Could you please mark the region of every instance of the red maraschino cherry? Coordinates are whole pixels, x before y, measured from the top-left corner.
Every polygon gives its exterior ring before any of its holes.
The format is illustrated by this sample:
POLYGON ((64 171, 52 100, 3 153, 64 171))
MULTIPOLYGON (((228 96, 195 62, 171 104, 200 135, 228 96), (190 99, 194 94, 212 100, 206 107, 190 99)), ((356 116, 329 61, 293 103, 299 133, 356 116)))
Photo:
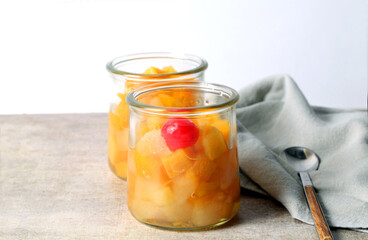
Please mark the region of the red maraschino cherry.
POLYGON ((195 144, 199 136, 199 130, 197 126, 193 122, 186 118, 176 117, 177 118, 172 118, 166 121, 161 130, 161 135, 165 140, 167 145, 172 152, 178 149, 185 148, 191 146, 195 144))

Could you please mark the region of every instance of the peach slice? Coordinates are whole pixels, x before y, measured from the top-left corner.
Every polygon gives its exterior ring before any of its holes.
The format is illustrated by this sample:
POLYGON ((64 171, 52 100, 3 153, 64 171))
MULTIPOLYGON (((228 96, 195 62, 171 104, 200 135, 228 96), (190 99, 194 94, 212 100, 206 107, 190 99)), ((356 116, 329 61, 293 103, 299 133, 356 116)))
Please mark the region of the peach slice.
POLYGON ((143 156, 137 152, 135 152, 134 155, 134 160, 137 173, 138 174, 148 179, 152 178, 158 174, 161 164, 161 162, 160 161, 156 159, 151 157, 143 156))
POLYGON ((161 103, 160 107, 161 106, 166 107, 173 107, 178 105, 177 102, 179 101, 172 96, 167 94, 159 94, 158 97, 161 103))
POLYGON ((151 66, 153 67, 149 67, 144 73, 145 74, 163 74, 172 73, 176 73, 176 70, 171 66, 166 66, 161 69, 151 66))
POLYGON ((176 70, 171 66, 165 66, 167 67, 163 67, 161 71, 163 73, 176 73, 176 70))
POLYGON ((115 160, 114 164, 113 164, 117 175, 122 177, 125 178, 126 178, 127 170, 127 161, 123 161, 117 162, 115 160))
POLYGON ((160 69, 157 68, 152 66, 153 67, 149 67, 144 73, 145 74, 160 74, 161 73, 160 69))
POLYGON ((128 119, 129 113, 129 107, 125 101, 125 100, 126 99, 120 101, 120 102, 113 111, 115 114, 119 119, 122 124, 124 124, 124 126, 128 127, 128 125, 129 117, 128 119))
POLYGON ((193 176, 193 175, 199 178, 204 181, 208 181, 211 177, 214 172, 215 172, 217 167, 217 163, 206 158, 202 158, 199 160, 195 161, 193 167, 188 170, 188 176, 193 176))
POLYGON ((207 157, 211 160, 213 160, 217 158, 222 155, 226 150, 227 152, 227 146, 225 142, 222 133, 216 128, 211 126, 211 130, 203 137, 203 145, 204 151, 207 157))
POLYGON ((183 149, 178 149, 170 155, 166 157, 163 157, 162 160, 163 166, 164 166, 169 177, 172 178, 183 173, 193 165, 192 161, 187 157, 183 149))
POLYGON ((114 129, 115 130, 120 130, 124 128, 124 125, 119 116, 118 116, 111 111, 109 113, 109 123, 111 123, 111 125, 114 129))
POLYGON ((200 198, 201 198, 207 195, 212 194, 214 193, 219 186, 219 182, 215 180, 211 181, 205 182, 204 181, 200 182, 195 192, 195 195, 200 198))
POLYGON ((118 145, 119 150, 124 151, 128 151, 129 147, 129 129, 127 128, 122 129, 124 130, 117 131, 115 132, 115 136, 117 147, 118 145))
POLYGON ((231 128, 230 130, 230 122, 227 120, 221 119, 217 119, 219 120, 214 121, 212 125, 213 126, 217 128, 222 134, 225 141, 226 142, 230 141, 229 140, 231 128))

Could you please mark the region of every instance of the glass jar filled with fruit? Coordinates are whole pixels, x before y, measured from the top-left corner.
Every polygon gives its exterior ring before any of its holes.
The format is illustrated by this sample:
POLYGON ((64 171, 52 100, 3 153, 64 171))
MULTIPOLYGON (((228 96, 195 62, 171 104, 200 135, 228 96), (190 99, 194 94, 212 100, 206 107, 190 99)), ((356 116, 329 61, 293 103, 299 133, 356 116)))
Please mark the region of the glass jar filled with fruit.
POLYGON ((137 87, 148 84, 166 81, 204 81, 204 72, 208 66, 205 60, 196 56, 187 54, 157 53, 143 53, 139 54, 128 55, 114 59, 107 64, 107 69, 111 74, 113 80, 117 87, 117 91, 110 107, 108 126, 108 162, 111 170, 122 179, 126 179, 127 173, 128 137, 129 127, 129 109, 125 98, 129 92, 137 87))
POLYGON ((235 104, 239 97, 237 91, 222 85, 191 81, 193 82, 184 82, 157 83, 140 87, 128 94, 127 99, 130 109, 130 126, 128 172, 127 184, 128 188, 127 201, 130 212, 138 220, 146 224, 166 229, 183 230, 192 230, 215 227, 225 223, 235 216, 238 210, 240 202, 240 191, 236 127, 235 104))

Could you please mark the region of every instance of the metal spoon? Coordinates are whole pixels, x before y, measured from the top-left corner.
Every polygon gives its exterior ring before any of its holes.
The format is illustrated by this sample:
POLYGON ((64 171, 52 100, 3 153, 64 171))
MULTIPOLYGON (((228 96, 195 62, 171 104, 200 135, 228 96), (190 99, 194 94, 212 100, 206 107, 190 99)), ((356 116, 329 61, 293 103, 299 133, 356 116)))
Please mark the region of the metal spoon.
POLYGON ((318 155, 310 149, 302 147, 291 147, 284 150, 279 156, 287 160, 287 161, 294 170, 297 171, 301 179, 306 197, 312 214, 319 237, 322 240, 333 240, 333 237, 329 228, 329 227, 319 203, 310 178, 308 172, 313 171, 318 169, 320 161, 320 159, 318 155))

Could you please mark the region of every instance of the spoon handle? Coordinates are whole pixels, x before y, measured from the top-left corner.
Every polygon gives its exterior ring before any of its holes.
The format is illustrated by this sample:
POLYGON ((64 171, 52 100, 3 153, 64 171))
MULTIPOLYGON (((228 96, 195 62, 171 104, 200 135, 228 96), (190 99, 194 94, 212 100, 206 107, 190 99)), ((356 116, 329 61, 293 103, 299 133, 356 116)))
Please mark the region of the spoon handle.
POLYGON ((305 192, 312 215, 314 219, 315 225, 320 239, 323 240, 333 240, 333 237, 330 230, 322 210, 318 201, 317 196, 312 185, 310 184, 304 184, 309 181, 303 181, 303 177, 307 177, 311 183, 308 173, 307 176, 302 176, 303 173, 300 173, 302 180, 305 192))

